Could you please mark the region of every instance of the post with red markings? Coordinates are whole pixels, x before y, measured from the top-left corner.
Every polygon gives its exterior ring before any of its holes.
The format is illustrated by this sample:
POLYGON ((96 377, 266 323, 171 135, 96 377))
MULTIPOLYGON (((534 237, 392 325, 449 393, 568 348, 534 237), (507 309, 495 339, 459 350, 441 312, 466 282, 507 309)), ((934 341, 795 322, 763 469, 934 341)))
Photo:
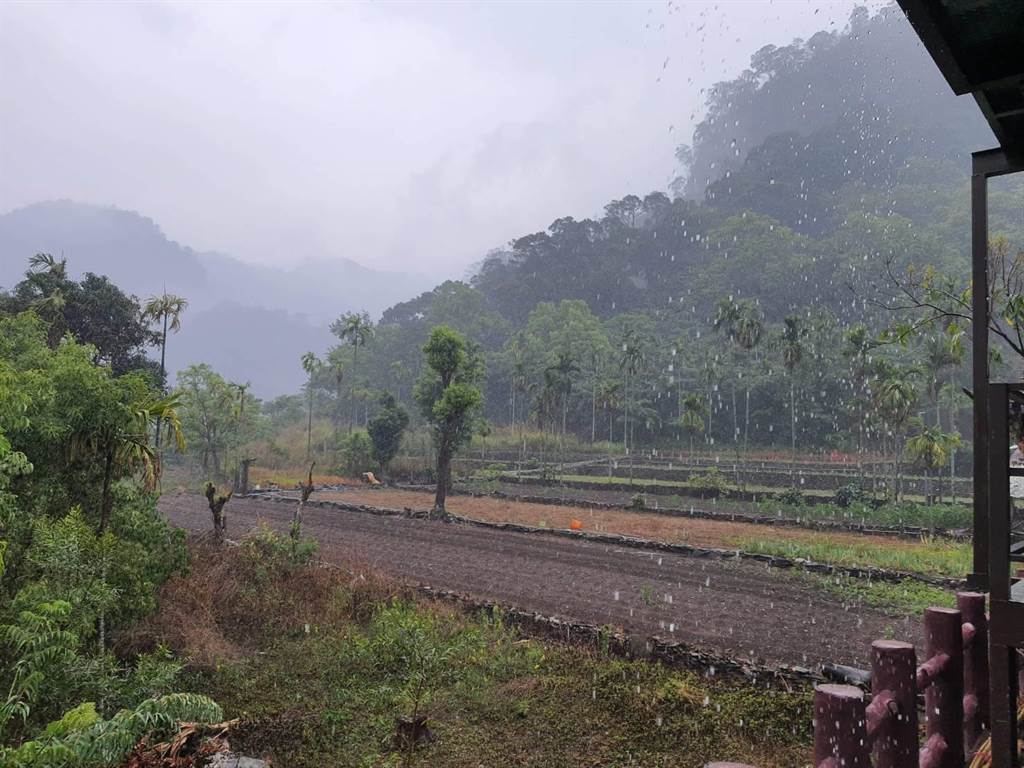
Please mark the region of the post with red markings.
POLYGON ((814 765, 819 768, 870 768, 870 752, 866 729, 866 710, 863 692, 855 686, 824 684, 816 687, 814 693, 814 765))
POLYGON ((964 768, 963 714, 964 668, 962 613, 956 609, 930 608, 925 611, 926 660, 917 670, 917 684, 919 689, 925 688, 926 743, 920 752, 920 768, 964 768))
POLYGON ((867 709, 867 734, 872 743, 875 768, 905 768, 916 765, 918 757, 918 717, 916 699, 916 651, 912 644, 890 640, 877 640, 872 645, 872 700, 867 709))
POLYGON ((973 592, 959 592, 957 596, 957 604, 963 619, 964 653, 964 744, 970 749, 976 745, 983 732, 988 730, 990 712, 988 645, 988 619, 986 613, 986 598, 984 594, 973 592))

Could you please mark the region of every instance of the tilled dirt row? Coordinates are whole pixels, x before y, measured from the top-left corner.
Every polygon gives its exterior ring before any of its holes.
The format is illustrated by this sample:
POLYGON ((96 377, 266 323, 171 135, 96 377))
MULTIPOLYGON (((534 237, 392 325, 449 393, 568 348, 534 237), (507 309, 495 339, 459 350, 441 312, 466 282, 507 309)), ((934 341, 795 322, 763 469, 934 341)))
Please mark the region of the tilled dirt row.
MULTIPOLYGON (((402 517, 386 517, 327 508, 311 508, 305 514, 305 532, 319 540, 323 559, 336 562, 361 562, 412 583, 422 583, 532 611, 683 641, 721 654, 773 664, 813 665, 826 662, 867 665, 871 641, 894 631, 899 638, 920 642, 918 617, 893 618, 873 609, 846 606, 833 594, 817 587, 812 581, 746 562, 707 560, 544 536, 509 532, 402 517)), ((284 533, 292 515, 291 505, 251 499, 233 499, 227 507, 229 536, 240 537, 263 521, 284 533)), ((167 494, 159 506, 172 523, 194 531, 207 531, 211 525, 205 498, 188 494, 167 494)))
MULTIPOLYGON (((774 540, 810 544, 824 542, 855 547, 874 547, 912 551, 928 548, 922 541, 843 531, 819 531, 795 527, 767 527, 750 523, 664 515, 651 512, 568 507, 488 497, 454 495, 447 498, 446 507, 452 514, 493 522, 510 522, 530 526, 569 529, 574 519, 583 526, 583 530, 623 534, 640 538, 712 548, 740 548, 748 541, 766 538, 774 540)), ((396 509, 429 510, 433 502, 433 493, 378 487, 355 486, 339 491, 319 491, 313 498, 396 509)))

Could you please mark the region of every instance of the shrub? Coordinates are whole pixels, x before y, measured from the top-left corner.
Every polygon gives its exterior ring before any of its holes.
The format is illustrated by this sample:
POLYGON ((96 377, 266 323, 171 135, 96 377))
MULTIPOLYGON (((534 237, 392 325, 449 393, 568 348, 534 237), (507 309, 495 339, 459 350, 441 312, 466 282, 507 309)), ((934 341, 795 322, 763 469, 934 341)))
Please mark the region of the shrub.
POLYGON ((293 538, 284 536, 262 523, 256 532, 247 538, 244 543, 245 551, 258 576, 264 579, 277 577, 309 564, 318 548, 316 540, 308 537, 293 538))
POLYGON ((862 502, 866 500, 867 496, 862 488, 855 483, 850 483, 839 488, 834 495, 834 503, 840 507, 845 509, 856 503, 862 502))
POLYGON ((729 484, 724 473, 716 467, 709 467, 706 472, 692 477, 689 481, 689 485, 694 488, 707 491, 714 491, 720 493, 724 492, 729 489, 729 484))
POLYGON ((795 506, 803 506, 805 503, 805 498, 801 492, 795 488, 790 488, 780 492, 776 496, 777 500, 785 504, 795 506))
POLYGON ((377 468, 377 463, 374 457, 374 445, 366 432, 356 431, 342 439, 340 446, 342 465, 345 473, 351 475, 360 475, 365 472, 372 471, 377 468))
POLYGON ((638 493, 633 495, 630 502, 630 508, 638 511, 646 509, 646 500, 644 494, 638 493))

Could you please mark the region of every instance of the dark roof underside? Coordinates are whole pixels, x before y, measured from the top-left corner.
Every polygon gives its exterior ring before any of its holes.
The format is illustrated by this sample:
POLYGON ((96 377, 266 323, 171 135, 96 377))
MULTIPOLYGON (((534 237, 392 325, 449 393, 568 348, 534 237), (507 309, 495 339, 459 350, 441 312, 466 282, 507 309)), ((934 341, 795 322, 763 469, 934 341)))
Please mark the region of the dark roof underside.
POLYGON ((1021 149, 1024 145, 1024 0, 898 0, 912 25, 955 93, 973 95, 1001 145, 1008 149, 1021 149))

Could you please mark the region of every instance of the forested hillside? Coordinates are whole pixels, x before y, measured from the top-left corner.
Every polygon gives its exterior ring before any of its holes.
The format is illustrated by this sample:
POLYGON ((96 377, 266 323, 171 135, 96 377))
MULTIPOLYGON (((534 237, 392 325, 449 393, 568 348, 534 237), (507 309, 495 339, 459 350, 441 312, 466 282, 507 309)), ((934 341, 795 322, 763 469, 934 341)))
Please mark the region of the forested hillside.
MULTIPOLYGON (((927 267, 961 291, 967 284, 968 153, 993 141, 972 103, 954 98, 895 6, 872 15, 857 9, 845 29, 758 51, 738 79, 714 86, 692 142, 677 152, 687 174, 675 183, 675 199, 660 190, 611 200, 597 219, 558 218, 544 231, 526 234, 488 255, 469 283, 450 282, 386 311, 347 387, 351 394, 373 383, 407 394, 428 329, 439 322, 455 327, 481 346, 487 361, 487 415, 496 423, 525 422, 574 432, 581 437, 679 439, 688 430, 720 445, 744 442, 853 447, 870 432, 878 439, 907 431, 915 414, 927 412, 933 428, 956 431, 962 416, 963 323, 947 321, 922 326, 910 337, 900 330, 910 315, 883 307, 927 267), (905 394, 900 406, 881 406, 893 386, 905 394), (904 344, 878 344, 899 337, 904 344)), ((1006 185, 992 192, 992 231, 1005 234, 1009 259, 1021 241, 1021 187, 1006 185)), ((351 366, 351 346, 340 345, 329 356, 336 366, 351 366)))

